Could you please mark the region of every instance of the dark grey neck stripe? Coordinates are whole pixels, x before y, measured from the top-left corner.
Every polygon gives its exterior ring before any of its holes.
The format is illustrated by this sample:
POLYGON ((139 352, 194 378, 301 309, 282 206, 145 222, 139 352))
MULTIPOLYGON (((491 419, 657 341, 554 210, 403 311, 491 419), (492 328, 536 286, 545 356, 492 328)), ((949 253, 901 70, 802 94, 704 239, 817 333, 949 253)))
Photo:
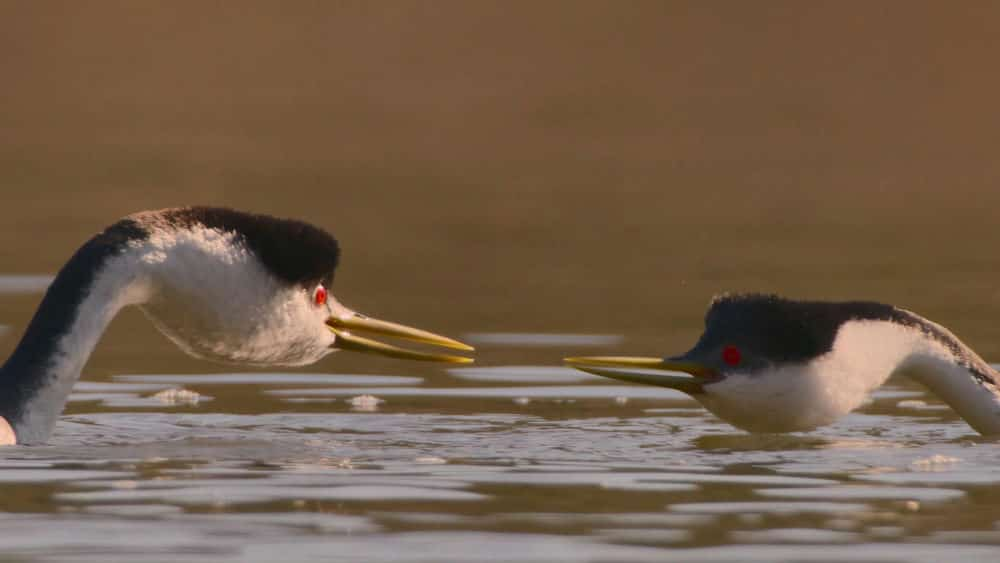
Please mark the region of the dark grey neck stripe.
POLYGON ((109 227, 80 247, 60 271, 44 295, 42 301, 15 350, 0 370, 0 414, 15 426, 21 415, 20 407, 36 392, 47 383, 46 376, 59 341, 69 330, 76 318, 78 309, 92 285, 97 274, 111 256, 121 253, 130 241, 145 239, 148 233, 136 221, 124 219, 109 227))

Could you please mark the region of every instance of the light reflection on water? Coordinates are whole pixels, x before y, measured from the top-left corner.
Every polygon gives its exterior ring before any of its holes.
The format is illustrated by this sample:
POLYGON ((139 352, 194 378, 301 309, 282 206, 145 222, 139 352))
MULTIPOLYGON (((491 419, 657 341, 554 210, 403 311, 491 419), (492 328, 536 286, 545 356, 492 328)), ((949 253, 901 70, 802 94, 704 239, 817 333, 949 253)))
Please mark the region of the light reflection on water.
POLYGON ((546 383, 574 381, 588 381, 607 382, 607 379, 571 368, 558 366, 494 366, 490 367, 478 367, 454 368, 447 370, 451 375, 458 378, 473 381, 502 381, 510 383, 546 383))
POLYGON ((120 381, 155 384, 179 385, 194 384, 233 384, 237 385, 260 384, 311 384, 344 385, 409 385, 422 383, 423 378, 417 377, 366 375, 286 373, 219 373, 217 374, 175 375, 119 375, 114 378, 120 381))
POLYGON ((624 336, 615 334, 576 334, 554 333, 470 333, 465 337, 470 343, 478 345, 505 346, 528 346, 541 347, 564 346, 599 346, 604 347, 618 345, 624 340, 624 336))
MULTIPOLYGON (((934 541, 1000 544, 992 520, 979 521, 971 508, 990 501, 989 489, 999 480, 993 448, 959 423, 880 414, 854 414, 826 429, 798 436, 754 436, 738 432, 703 412, 679 417, 609 400, 621 391, 616 386, 584 385, 592 393, 579 398, 575 411, 548 417, 544 407, 525 414, 509 402, 494 403, 497 387, 437 400, 438 413, 385 412, 351 413, 335 402, 327 413, 214 414, 202 405, 172 413, 96 412, 64 416, 50 446, 0 450, 0 483, 34 497, 33 514, 0 531, 6 554, 30 556, 71 544, 82 559, 87 552, 108 554, 108 560, 150 560, 183 550, 183 560, 266 560, 294 541, 296 556, 349 561, 497 561, 486 545, 502 551, 505 561, 621 560, 652 561, 674 554, 693 561, 795 560, 932 561, 936 557, 982 559, 991 550, 979 545, 933 545, 934 541), (48 542, 17 535, 33 522, 60 526, 60 537, 48 542), (479 398, 508 408, 483 415, 479 398), (946 535, 950 527, 967 535, 946 535), (743 543, 740 552, 725 546, 743 543)), ((79 394, 148 394, 165 384, 169 378, 83 384, 79 394)), ((282 392, 260 378, 247 377, 263 393, 282 392)), ((540 397, 565 396, 550 385, 540 397)), ((188 378, 209 385, 219 381, 207 376, 188 378)), ((507 397, 526 392, 530 387, 513 387, 507 397)))
POLYGON ((452 369, 446 376, 274 373, 139 374, 79 383, 49 445, 0 449, 0 486, 7 491, 8 512, 0 532, 5 554, 39 560, 85 560, 98 554, 105 561, 269 561, 294 546, 295 558, 352 561, 657 561, 680 556, 687 561, 744 561, 803 560, 888 561, 989 560, 1000 540, 991 510, 1000 464, 991 440, 979 437, 948 411, 912 408, 912 400, 940 406, 920 389, 892 384, 874 393, 869 405, 829 427, 800 435, 748 435, 720 422, 687 397, 665 388, 603 384, 602 380, 558 366, 517 365, 452 369), (181 388, 217 401, 168 405, 156 397, 181 388), (274 408, 234 414, 248 395, 274 408), (60 529, 58 537, 38 537, 39 526, 60 529), (371 412, 358 412, 358 401, 375 405, 371 412))
POLYGON ((0 275, 0 294, 18 294, 39 293, 44 292, 55 277, 51 275, 8 275, 0 275))
POLYGON ((286 389, 268 390, 268 394, 279 396, 330 396, 368 394, 387 396, 439 397, 498 397, 513 398, 522 397, 559 399, 604 398, 614 399, 620 397, 630 398, 687 400, 687 396, 680 392, 667 388, 618 385, 590 385, 586 386, 544 386, 498 387, 443 388, 398 387, 376 388, 338 388, 286 389))

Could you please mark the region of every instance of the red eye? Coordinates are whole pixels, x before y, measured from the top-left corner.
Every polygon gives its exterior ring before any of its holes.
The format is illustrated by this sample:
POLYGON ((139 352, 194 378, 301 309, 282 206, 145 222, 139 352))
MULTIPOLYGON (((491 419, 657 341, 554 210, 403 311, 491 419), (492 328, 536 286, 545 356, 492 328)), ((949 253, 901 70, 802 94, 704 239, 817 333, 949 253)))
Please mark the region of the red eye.
POLYGON ((314 301, 317 306, 324 305, 327 301, 328 294, 326 289, 321 284, 316 289, 314 297, 314 301))
POLYGON ((739 364, 741 360, 741 352, 736 346, 728 345, 723 348, 722 354, 722 358, 725 363, 731 366, 735 366, 739 364))

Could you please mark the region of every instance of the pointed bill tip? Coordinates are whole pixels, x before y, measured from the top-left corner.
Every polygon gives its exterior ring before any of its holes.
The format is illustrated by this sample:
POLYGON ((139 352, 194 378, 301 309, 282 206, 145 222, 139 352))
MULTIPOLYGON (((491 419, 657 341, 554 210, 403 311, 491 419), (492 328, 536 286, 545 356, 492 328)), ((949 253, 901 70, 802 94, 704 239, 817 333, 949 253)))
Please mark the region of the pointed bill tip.
POLYGON ((662 358, 652 357, 610 356, 586 356, 582 357, 570 357, 564 358, 564 362, 574 367, 583 367, 587 366, 596 367, 620 367, 661 368, 665 362, 662 358))
POLYGON ((442 339, 446 340, 448 344, 438 344, 452 349, 463 351, 472 352, 475 352, 475 347, 456 340, 445 337, 442 337, 442 339))
POLYGON ((568 365, 584 372, 616 380, 670 388, 692 395, 697 395, 704 391, 704 384, 711 382, 714 372, 708 367, 692 362, 681 362, 653 357, 607 356, 592 356, 588 357, 570 357, 563 359, 568 365), (689 375, 681 375, 666 373, 657 373, 661 371, 672 372, 682 372, 689 375))
POLYGON ((330 330, 337 336, 332 347, 339 349, 374 354, 401 359, 458 364, 466 364, 474 362, 472 358, 447 354, 431 353, 406 349, 401 347, 356 335, 346 330, 335 328, 331 326, 330 330))
POLYGON ((352 311, 345 317, 331 316, 327 321, 327 325, 334 329, 339 329, 351 331, 360 331, 403 339, 442 347, 457 350, 470 352, 476 350, 472 346, 451 338, 424 330, 401 324, 365 316, 352 311))
MULTIPOLYGON (((712 368, 696 362, 671 360, 655 357, 617 356, 586 356, 582 357, 567 357, 563 361, 572 367, 593 373, 592 369, 616 369, 620 370, 635 369, 647 369, 680 372, 699 378, 714 378, 718 376, 712 368)), ((606 372, 597 375, 607 375, 606 372)))

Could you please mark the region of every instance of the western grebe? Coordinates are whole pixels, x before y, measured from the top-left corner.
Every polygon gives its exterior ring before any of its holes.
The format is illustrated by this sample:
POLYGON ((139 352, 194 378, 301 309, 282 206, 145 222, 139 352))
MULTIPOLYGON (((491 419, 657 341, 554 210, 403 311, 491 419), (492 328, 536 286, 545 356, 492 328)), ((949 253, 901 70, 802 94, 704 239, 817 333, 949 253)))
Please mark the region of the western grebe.
POLYGON ((303 222, 221 208, 186 207, 136 213, 120 220, 86 242, 63 267, 49 287, 17 347, 0 370, 0 444, 39 443, 47 440, 89 355, 112 318, 125 306, 137 305, 159 330, 188 354, 203 359, 261 366, 299 366, 313 363, 337 349, 369 352, 398 358, 459 363, 472 362, 468 357, 412 351, 357 335, 360 330, 469 352, 472 348, 457 341, 425 331, 364 316, 343 306, 328 292, 339 257, 338 243, 328 232, 303 222))
POLYGON ((944 327, 906 310, 882 303, 801 301, 770 295, 723 295, 714 299, 707 312, 704 332, 693 348, 683 355, 665 358, 631 357, 566 357, 567 364, 590 373, 621 380, 674 388, 689 394, 715 415, 735 426, 753 432, 787 432, 809 430, 830 423, 862 404, 871 391, 899 372, 923 384, 982 434, 1000 434, 1000 374, 944 327), (637 372, 634 368, 683 372, 689 375, 637 372))

